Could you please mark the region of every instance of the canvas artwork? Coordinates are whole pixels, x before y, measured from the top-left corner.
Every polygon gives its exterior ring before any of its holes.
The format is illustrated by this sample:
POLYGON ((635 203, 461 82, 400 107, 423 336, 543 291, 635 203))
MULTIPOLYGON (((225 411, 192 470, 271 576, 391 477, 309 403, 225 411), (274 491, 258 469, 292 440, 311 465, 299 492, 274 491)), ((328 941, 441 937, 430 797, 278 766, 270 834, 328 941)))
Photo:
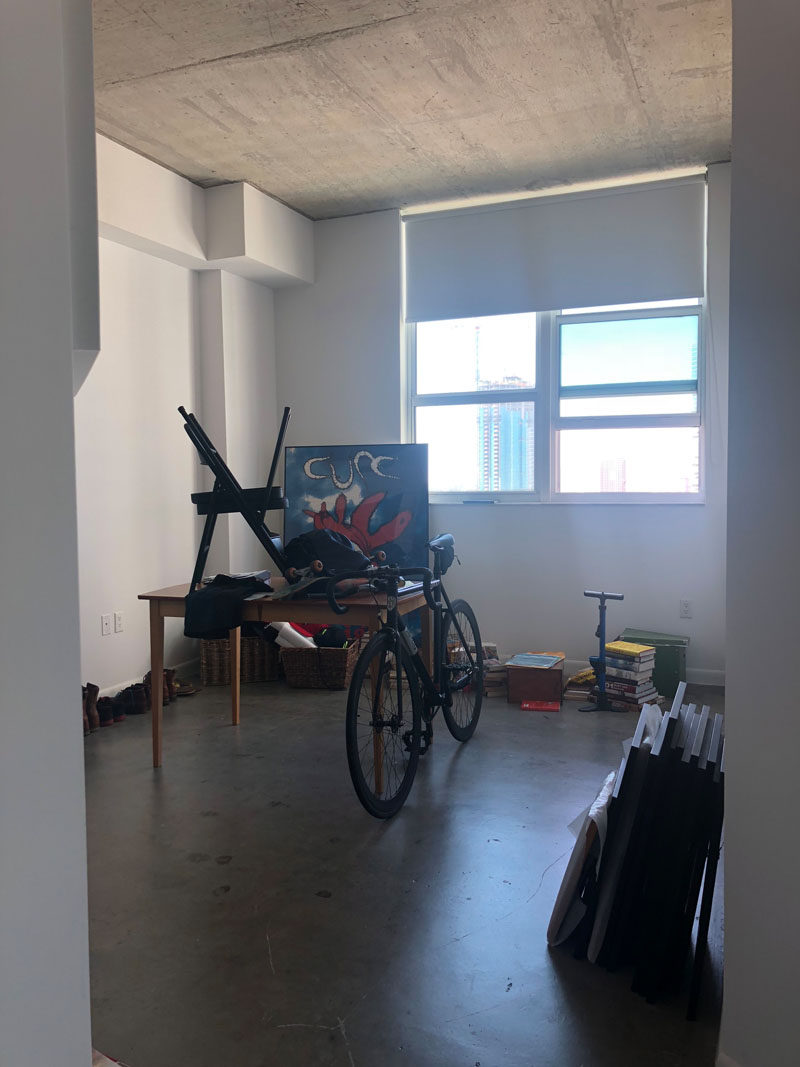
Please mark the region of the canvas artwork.
POLYGON ((382 549, 389 562, 414 566, 428 566, 428 467, 427 444, 287 447, 285 457, 285 494, 289 505, 285 513, 284 539, 286 543, 293 537, 314 528, 334 530, 347 536, 368 556, 382 549))

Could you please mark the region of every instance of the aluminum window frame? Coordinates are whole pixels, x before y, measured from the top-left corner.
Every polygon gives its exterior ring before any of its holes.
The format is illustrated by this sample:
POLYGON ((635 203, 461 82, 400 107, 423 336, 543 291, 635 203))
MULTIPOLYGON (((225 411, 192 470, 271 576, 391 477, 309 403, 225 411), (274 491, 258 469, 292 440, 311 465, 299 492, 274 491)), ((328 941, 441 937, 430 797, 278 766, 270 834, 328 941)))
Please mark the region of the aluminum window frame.
POLYGON ((704 421, 706 350, 706 312, 704 301, 692 300, 684 303, 670 302, 668 306, 653 306, 572 312, 568 310, 544 313, 550 319, 551 387, 550 452, 551 458, 548 501, 552 503, 603 503, 688 504, 705 502, 704 421), (698 491, 690 493, 665 493, 653 491, 641 493, 619 492, 587 493, 561 492, 559 485, 560 476, 559 435, 562 430, 586 430, 655 428, 660 427, 698 427, 698 491), (691 317, 697 319, 697 380, 648 381, 629 383, 600 383, 588 386, 561 387, 561 326, 565 324, 660 319, 671 317, 691 317), (561 416, 560 401, 563 396, 647 396, 693 392, 697 395, 696 412, 676 414, 597 416, 561 416))
POLYGON ((534 486, 532 490, 456 492, 429 491, 431 504, 487 505, 500 504, 705 504, 705 432, 707 307, 704 300, 693 300, 637 307, 626 306, 602 310, 536 312, 535 386, 529 389, 416 394, 416 322, 405 323, 406 404, 406 440, 415 441, 416 412, 419 407, 450 406, 491 403, 530 402, 534 404, 534 486), (560 491, 559 435, 562 430, 668 427, 698 427, 698 491, 693 493, 631 492, 576 493, 560 491), (689 316, 697 319, 697 379, 624 383, 561 387, 560 326, 564 324, 689 316), (696 413, 601 416, 561 416, 560 403, 561 397, 644 396, 695 392, 697 397, 696 413))
POLYGON ((463 406, 492 403, 532 403, 534 407, 534 487, 529 490, 496 491, 484 490, 448 492, 429 490, 429 502, 435 504, 490 505, 494 504, 537 503, 542 500, 541 479, 550 464, 544 465, 539 451, 549 449, 549 425, 541 420, 540 408, 545 391, 542 378, 549 379, 549 361, 543 358, 541 346, 541 322, 536 315, 536 350, 533 354, 535 370, 535 386, 525 389, 430 393, 418 394, 416 390, 417 367, 416 334, 418 323, 410 322, 406 323, 405 348, 407 372, 407 441, 416 441, 416 411, 422 407, 463 406))

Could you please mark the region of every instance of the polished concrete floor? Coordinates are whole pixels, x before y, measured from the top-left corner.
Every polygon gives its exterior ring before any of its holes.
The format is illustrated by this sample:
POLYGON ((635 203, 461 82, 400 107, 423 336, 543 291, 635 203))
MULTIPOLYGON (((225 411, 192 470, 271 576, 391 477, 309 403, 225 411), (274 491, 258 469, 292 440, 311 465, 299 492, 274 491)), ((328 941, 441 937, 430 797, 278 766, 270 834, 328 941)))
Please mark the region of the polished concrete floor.
POLYGON ((230 727, 227 689, 210 689, 165 708, 164 767, 155 772, 150 765, 149 717, 133 718, 86 738, 86 753, 94 1045, 133 1067, 635 1067, 712 1066, 718 1020, 713 981, 698 1022, 685 1022, 683 1000, 651 1006, 629 991, 629 974, 611 974, 545 945, 545 928, 573 841, 567 826, 589 803, 608 771, 618 765, 621 741, 632 733, 633 717, 614 713, 579 714, 572 703, 556 714, 525 713, 498 700, 487 700, 477 733, 467 745, 457 745, 438 718, 434 745, 421 763, 410 798, 399 816, 382 824, 363 812, 348 781, 343 732, 344 693, 287 690, 282 683, 243 687, 242 726, 230 727))

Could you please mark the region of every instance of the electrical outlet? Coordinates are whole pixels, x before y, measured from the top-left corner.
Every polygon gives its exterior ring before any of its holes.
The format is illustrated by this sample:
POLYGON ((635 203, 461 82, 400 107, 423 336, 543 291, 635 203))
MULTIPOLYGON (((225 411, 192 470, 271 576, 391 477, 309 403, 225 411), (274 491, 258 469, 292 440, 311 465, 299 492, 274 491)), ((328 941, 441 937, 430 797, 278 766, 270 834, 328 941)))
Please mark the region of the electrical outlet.
POLYGON ((101 615, 101 635, 106 636, 112 634, 112 628, 111 613, 101 615))
POLYGON ((114 632, 118 633, 123 631, 123 613, 120 611, 116 611, 114 614, 114 632))
POLYGON ((687 599, 683 599, 679 601, 679 618, 689 619, 692 618, 692 607, 693 609, 692 601, 687 599))

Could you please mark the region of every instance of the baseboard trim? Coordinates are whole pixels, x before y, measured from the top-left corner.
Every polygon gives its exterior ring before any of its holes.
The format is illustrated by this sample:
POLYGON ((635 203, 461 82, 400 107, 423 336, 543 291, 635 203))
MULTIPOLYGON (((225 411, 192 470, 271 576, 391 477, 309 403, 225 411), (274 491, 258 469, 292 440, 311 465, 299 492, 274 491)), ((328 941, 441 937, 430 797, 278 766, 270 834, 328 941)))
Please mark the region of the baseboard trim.
POLYGON ((687 669, 687 682, 700 685, 706 685, 724 687, 725 683, 725 672, 718 670, 687 669))
MULTIPOLYGON (((126 681, 118 682, 100 690, 99 696, 112 696, 129 686, 142 682, 142 674, 137 677, 126 681)), ((194 658, 174 665, 176 670, 180 674, 196 674, 199 670, 199 658, 194 658)))

